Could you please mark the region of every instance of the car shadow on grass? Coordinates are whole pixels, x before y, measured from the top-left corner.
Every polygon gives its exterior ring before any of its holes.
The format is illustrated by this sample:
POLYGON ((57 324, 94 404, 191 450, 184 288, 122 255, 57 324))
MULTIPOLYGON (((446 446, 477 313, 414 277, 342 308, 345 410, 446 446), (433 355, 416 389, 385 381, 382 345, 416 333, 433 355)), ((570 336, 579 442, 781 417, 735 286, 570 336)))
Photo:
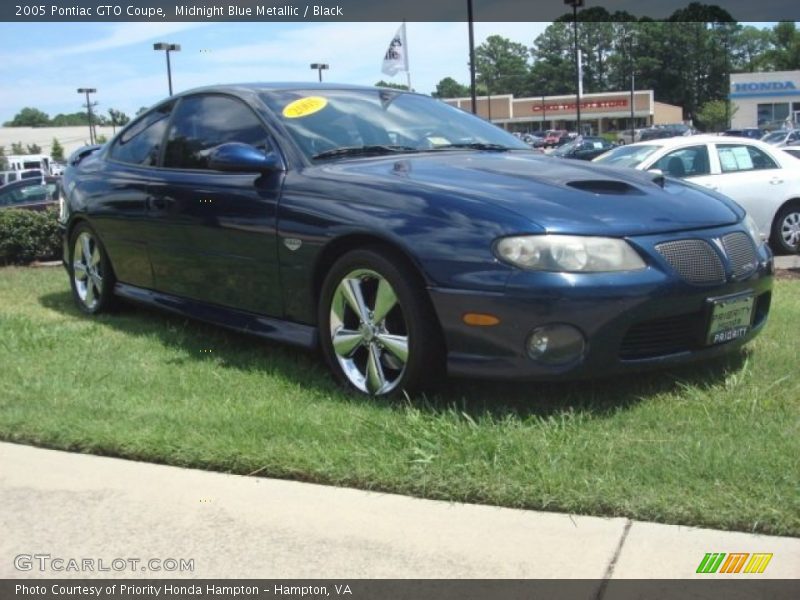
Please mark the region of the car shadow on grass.
POLYGON ((39 296, 41 305, 73 319, 88 320, 130 335, 157 338, 164 346, 182 351, 168 363, 177 367, 193 362, 207 362, 213 366, 251 371, 256 370, 275 375, 304 387, 320 399, 351 403, 380 403, 391 409, 409 406, 431 413, 456 410, 472 418, 490 416, 494 418, 538 416, 543 417, 576 411, 586 412, 601 416, 635 404, 654 396, 676 392, 686 388, 709 389, 744 367, 749 353, 747 347, 724 357, 689 366, 599 379, 564 382, 510 382, 446 378, 436 384, 432 392, 420 396, 376 399, 348 393, 335 383, 320 353, 277 343, 125 301, 113 313, 90 317, 76 309, 69 291, 39 296))

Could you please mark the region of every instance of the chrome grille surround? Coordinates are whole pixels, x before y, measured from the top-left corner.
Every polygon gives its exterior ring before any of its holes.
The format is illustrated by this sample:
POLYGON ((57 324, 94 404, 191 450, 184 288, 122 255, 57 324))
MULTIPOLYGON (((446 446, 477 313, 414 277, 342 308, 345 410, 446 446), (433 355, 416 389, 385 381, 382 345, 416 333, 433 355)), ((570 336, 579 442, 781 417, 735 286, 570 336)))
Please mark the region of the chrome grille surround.
POLYGON ((734 232, 723 236, 721 241, 730 262, 733 275, 737 279, 746 277, 753 273, 757 268, 758 260, 755 246, 749 235, 742 232, 734 232))
POLYGON ((704 284, 708 285, 724 283, 726 279, 725 269, 719 255, 707 241, 696 239, 686 239, 657 244, 655 248, 659 253, 684 280, 693 284, 704 284))

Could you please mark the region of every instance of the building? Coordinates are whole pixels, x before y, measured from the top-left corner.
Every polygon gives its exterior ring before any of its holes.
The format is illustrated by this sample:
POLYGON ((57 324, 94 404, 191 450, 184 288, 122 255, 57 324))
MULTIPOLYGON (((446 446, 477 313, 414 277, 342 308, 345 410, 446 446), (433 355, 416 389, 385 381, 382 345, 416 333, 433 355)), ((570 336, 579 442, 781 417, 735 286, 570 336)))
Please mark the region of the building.
MULTIPOLYGON (((57 139, 64 149, 65 158, 79 147, 89 144, 89 133, 88 126, 50 127, 35 128, 29 127, 0 127, 0 147, 4 148, 6 155, 12 154, 11 146, 15 143, 22 143, 23 147, 35 144, 42 148, 42 153, 50 155, 53 138, 57 139)), ((113 127, 95 126, 95 130, 98 136, 102 135, 109 139, 113 136, 113 127)))
POLYGON ((730 74, 730 92, 729 97, 732 107, 731 127, 738 129, 752 127, 775 129, 793 124, 800 125, 800 70, 792 71, 759 72, 730 74))
MULTIPOLYGON (((631 129, 631 101, 633 105, 634 127, 639 128, 657 124, 682 123, 682 108, 655 101, 653 90, 636 90, 631 98, 631 91, 623 92, 593 93, 581 95, 581 122, 585 133, 599 134, 605 132, 631 129)), ((512 95, 480 96, 476 100, 478 114, 510 131, 529 131, 555 129, 575 130, 577 118, 576 111, 576 95, 569 95, 516 98, 512 95)), ((456 98, 443 101, 471 112, 471 98, 456 98)))

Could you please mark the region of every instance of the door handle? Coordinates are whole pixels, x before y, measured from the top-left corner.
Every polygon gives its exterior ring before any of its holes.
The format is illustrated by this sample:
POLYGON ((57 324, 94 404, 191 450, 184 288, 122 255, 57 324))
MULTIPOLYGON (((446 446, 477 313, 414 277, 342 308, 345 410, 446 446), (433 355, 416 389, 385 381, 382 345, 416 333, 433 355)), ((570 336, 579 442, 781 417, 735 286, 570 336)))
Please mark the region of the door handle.
POLYGON ((711 184, 704 184, 705 187, 712 190, 716 191, 718 190, 718 186, 711 184))
POLYGON ((782 184, 783 182, 783 180, 779 178, 775 177, 776 178, 772 178, 769 182, 770 184, 775 185, 782 184))

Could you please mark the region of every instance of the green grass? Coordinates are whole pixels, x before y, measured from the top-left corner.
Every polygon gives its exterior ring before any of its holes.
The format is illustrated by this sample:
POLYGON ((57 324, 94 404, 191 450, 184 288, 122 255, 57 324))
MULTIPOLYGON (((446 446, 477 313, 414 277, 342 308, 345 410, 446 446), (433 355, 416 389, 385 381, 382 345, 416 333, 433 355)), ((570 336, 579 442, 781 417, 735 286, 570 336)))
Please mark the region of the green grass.
POLYGON ((334 385, 318 356, 176 317, 129 306, 98 318, 84 317, 73 307, 63 269, 4 268, 0 278, 0 439, 193 467, 390 491, 426 497, 586 514, 626 516, 645 520, 800 536, 800 375, 797 334, 800 323, 800 281, 776 281, 771 320, 765 333, 735 357, 696 368, 580 384, 499 384, 495 382, 449 381, 435 397, 390 402, 350 397, 334 385))

